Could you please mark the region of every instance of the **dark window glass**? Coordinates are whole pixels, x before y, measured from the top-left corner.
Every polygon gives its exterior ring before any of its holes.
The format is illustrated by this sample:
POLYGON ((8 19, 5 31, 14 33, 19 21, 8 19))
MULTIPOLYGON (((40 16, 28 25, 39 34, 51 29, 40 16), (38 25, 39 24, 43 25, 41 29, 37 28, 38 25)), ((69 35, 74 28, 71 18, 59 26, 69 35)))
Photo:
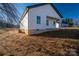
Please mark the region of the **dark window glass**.
POLYGON ((39 16, 37 16, 37 24, 41 24, 41 17, 39 16))
POLYGON ((49 21, 47 19, 46 21, 46 25, 48 26, 49 25, 49 21))

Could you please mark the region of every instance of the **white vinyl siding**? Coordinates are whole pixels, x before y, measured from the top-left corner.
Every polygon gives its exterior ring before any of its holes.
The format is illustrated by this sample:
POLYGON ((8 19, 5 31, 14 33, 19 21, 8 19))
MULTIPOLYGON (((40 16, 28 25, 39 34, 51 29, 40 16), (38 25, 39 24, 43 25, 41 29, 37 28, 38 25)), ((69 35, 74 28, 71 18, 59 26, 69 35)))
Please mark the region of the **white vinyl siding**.
MULTIPOLYGON (((52 5, 47 4, 47 5, 40 6, 35 8, 30 9, 29 12, 29 24, 28 22, 29 29, 43 29, 50 28, 54 28, 52 22, 51 23, 52 20, 47 19, 47 16, 56 17, 54 18, 60 19, 60 17, 56 12, 51 6, 52 5), (48 27, 46 24, 46 20, 50 20, 48 21, 49 23, 48 27), (37 16, 39 16, 40 16, 40 20, 37 20, 37 16), (37 22, 38 22, 38 23, 37 24, 37 22)), ((39 18, 39 17, 38 17, 38 18, 39 18)))

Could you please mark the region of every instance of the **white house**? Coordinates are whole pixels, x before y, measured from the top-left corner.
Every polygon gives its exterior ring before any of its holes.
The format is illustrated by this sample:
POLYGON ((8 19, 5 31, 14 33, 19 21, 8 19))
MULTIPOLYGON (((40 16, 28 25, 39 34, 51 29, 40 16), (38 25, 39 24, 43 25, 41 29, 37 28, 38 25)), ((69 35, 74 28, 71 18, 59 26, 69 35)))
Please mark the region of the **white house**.
POLYGON ((62 16, 58 11, 54 5, 49 3, 39 3, 41 4, 31 5, 33 6, 28 6, 24 12, 21 18, 20 29, 21 32, 25 32, 27 35, 32 34, 36 34, 44 32, 53 30, 57 28, 60 28, 61 20, 62 16))

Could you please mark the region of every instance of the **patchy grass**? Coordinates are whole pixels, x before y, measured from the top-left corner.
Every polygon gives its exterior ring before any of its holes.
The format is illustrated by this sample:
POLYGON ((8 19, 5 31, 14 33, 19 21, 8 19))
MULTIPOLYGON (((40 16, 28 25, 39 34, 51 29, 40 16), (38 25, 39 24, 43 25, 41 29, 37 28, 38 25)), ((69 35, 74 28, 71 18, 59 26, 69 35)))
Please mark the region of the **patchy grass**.
MULTIPOLYGON (((50 32, 47 32, 47 34, 45 33, 37 35, 28 36, 24 34, 20 33, 18 33, 18 30, 6 29, 3 30, 2 28, 0 31, 0 55, 3 56, 4 55, 15 56, 19 55, 18 56, 22 55, 21 56, 29 55, 27 56, 31 55, 34 56, 32 55, 37 56, 37 55, 40 56, 47 56, 45 55, 50 56, 50 55, 53 56, 65 56, 66 55, 75 56, 79 55, 79 40, 74 38, 69 38, 71 37, 67 38, 69 37, 66 38, 57 36, 60 34, 56 34, 59 33, 62 35, 60 32, 62 31, 60 31, 55 34, 58 35, 54 37, 53 34, 56 32, 54 31, 55 32, 52 31, 50 35, 50 32)), ((66 34, 67 32, 68 31, 69 34, 70 29, 69 32, 67 29, 66 34)), ((61 32, 65 32, 65 31, 65 30, 63 31, 61 32)), ((76 33, 78 33, 77 31, 76 33)))

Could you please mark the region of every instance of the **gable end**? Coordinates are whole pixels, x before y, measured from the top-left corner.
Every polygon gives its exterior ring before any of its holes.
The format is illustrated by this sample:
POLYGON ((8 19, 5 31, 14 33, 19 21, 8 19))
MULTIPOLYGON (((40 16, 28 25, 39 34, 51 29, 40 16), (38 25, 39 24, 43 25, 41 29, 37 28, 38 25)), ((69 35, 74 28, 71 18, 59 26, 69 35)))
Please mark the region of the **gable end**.
POLYGON ((21 18, 21 21, 23 19, 26 14, 29 10, 29 9, 41 6, 48 4, 49 4, 53 7, 51 8, 55 8, 54 9, 61 18, 63 18, 63 17, 57 9, 53 4, 54 3, 41 3, 39 4, 34 5, 30 6, 27 6, 27 7, 24 12, 21 18))

